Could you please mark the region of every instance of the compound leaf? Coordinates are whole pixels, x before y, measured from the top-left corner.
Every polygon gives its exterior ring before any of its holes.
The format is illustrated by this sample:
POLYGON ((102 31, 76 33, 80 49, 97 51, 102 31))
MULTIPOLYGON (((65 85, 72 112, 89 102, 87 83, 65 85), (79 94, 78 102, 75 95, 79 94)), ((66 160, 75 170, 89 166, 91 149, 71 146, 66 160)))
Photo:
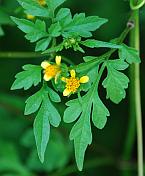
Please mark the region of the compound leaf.
MULTIPOLYGON (((123 99, 125 98, 126 94, 125 89, 128 88, 129 79, 128 78, 124 73, 122 73, 115 68, 114 69, 114 62, 112 65, 112 62, 108 62, 107 64, 107 68, 108 72, 106 79, 103 81, 103 85, 105 89, 106 87, 107 94, 107 98, 110 98, 110 100, 117 104, 123 99)), ((116 66, 115 67, 120 67, 120 65, 116 66)), ((122 70, 122 65, 121 68, 122 70)), ((117 62, 116 63, 117 65, 117 62)))
POLYGON ((130 64, 135 63, 140 63, 141 61, 139 56, 139 52, 135 49, 131 47, 126 46, 128 45, 122 44, 122 46, 119 50, 119 55, 120 59, 125 60, 130 64))
POLYGON ((32 65, 28 64, 28 65, 23 66, 24 71, 23 71, 19 73, 15 76, 16 79, 13 84, 11 88, 11 90, 19 89, 24 88, 24 90, 25 90, 29 89, 32 85, 37 86, 41 81, 41 72, 42 68, 40 66, 32 65))
POLYGON ((17 24, 19 29, 23 31, 23 32, 27 34, 25 35, 26 39, 30 40, 30 42, 35 42, 40 39, 44 37, 47 37, 48 35, 48 33, 46 31, 46 25, 44 21, 38 19, 34 22, 32 22, 28 20, 24 19, 20 19, 13 17, 10 18, 17 24))
POLYGON ((81 41, 80 43, 85 46, 87 47, 94 48, 104 47, 109 48, 114 48, 117 49, 122 47, 119 45, 117 45, 113 43, 105 42, 93 39, 87 39, 89 40, 81 41))
POLYGON ((50 11, 49 9, 42 6, 35 0, 18 0, 19 4, 25 9, 25 13, 28 14, 35 16, 46 17, 50 17, 50 11))

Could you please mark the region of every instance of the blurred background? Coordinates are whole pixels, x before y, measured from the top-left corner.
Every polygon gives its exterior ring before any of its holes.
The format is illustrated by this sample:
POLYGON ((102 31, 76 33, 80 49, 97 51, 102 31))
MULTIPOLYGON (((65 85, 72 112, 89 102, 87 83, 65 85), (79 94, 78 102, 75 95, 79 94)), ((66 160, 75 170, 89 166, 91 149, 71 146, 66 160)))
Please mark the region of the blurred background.
MULTIPOLYGON (((40 64, 44 58, 33 57, 34 53, 28 53, 34 51, 34 44, 29 43, 24 37, 24 34, 11 22, 10 15, 25 18, 25 15, 16 0, 0 0, 0 176, 98 176, 130 176, 137 176, 136 159, 136 135, 133 131, 132 137, 134 142, 130 153, 129 160, 125 161, 124 153, 127 133, 129 122, 129 93, 127 90, 127 98, 118 105, 116 105, 105 99, 105 91, 101 86, 100 93, 102 98, 111 113, 106 126, 103 130, 99 130, 93 127, 93 143, 87 150, 85 158, 85 163, 83 172, 78 172, 75 163, 73 146, 69 139, 69 134, 72 124, 64 124, 63 121, 58 129, 53 129, 51 133, 51 138, 47 150, 45 158, 45 163, 41 164, 38 159, 33 133, 33 122, 35 115, 25 117, 23 114, 26 98, 36 91, 36 89, 31 89, 28 91, 10 91, 10 88, 14 80, 14 77, 17 72, 21 71, 21 67, 25 64, 40 64)), ((127 0, 85 0, 87 1, 69 0, 64 5, 65 7, 69 7, 73 13, 84 12, 88 15, 95 15, 109 19, 109 22, 94 33, 94 37, 99 40, 108 41, 116 37, 118 37, 125 27, 130 14, 129 3, 127 0)), ((142 107, 144 111, 145 101, 145 78, 144 74, 145 60, 145 6, 140 10, 141 40, 141 56, 142 60, 141 69, 141 81, 142 107)), ((73 60, 74 64, 82 61, 83 54, 69 50, 70 51, 63 51, 63 55, 73 60)), ((102 50, 88 50, 88 55, 98 55, 104 51, 102 50)), ((62 103, 58 108, 62 114, 65 107, 62 103)), ((143 124, 145 120, 145 112, 143 111, 143 124)), ((127 38, 125 43, 128 43, 127 38)))

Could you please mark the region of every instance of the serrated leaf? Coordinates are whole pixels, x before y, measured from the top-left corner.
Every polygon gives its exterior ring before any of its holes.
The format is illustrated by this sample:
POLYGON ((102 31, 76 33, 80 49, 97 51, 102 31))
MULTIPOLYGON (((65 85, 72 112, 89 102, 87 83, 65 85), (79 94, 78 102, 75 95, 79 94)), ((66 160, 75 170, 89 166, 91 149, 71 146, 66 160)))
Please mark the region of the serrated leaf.
POLYGON ((35 42, 40 39, 49 35, 47 34, 46 30, 46 26, 45 22, 38 19, 34 22, 34 23, 28 20, 24 19, 20 19, 13 17, 10 18, 17 24, 19 29, 23 31, 23 32, 27 34, 25 35, 26 39, 30 40, 30 42, 35 42))
POLYGON ((47 100, 44 99, 42 105, 34 122, 34 134, 36 142, 37 149, 39 158, 42 163, 44 162, 44 156, 46 149, 49 139, 50 131, 50 126, 48 117, 49 115, 48 107, 47 102, 48 104, 47 100))
POLYGON ((48 4, 48 9, 52 9, 50 10, 55 11, 55 9, 65 2, 67 0, 52 0, 54 1, 50 0, 46 0, 47 6, 48 4))
MULTIPOLYGON (((83 164, 85 152, 87 148, 87 146, 91 144, 92 140, 91 126, 90 121, 92 106, 96 108, 96 104, 97 105, 97 109, 94 109, 93 116, 92 116, 94 124, 99 128, 102 129, 106 123, 107 117, 108 115, 109 117, 109 112, 98 97, 96 99, 96 94, 98 90, 97 86, 97 82, 94 82, 93 86, 90 89, 87 94, 82 97, 78 98, 79 99, 72 100, 66 103, 67 106, 69 106, 66 110, 64 114, 64 121, 68 123, 72 122, 78 119, 78 120, 73 127, 70 134, 70 139, 73 140, 74 140, 75 151, 75 155, 78 168, 81 171, 83 167, 83 164)), ((98 76, 96 75, 95 75, 93 76, 98 76)))
POLYGON ((51 25, 48 30, 48 31, 50 35, 50 36, 55 37, 56 37, 60 36, 61 32, 61 27, 58 21, 57 23, 51 24, 51 25))
POLYGON ((91 144, 92 142, 92 135, 90 121, 90 115, 91 107, 87 106, 89 107, 84 111, 82 113, 79 119, 75 125, 73 127, 70 134, 70 139, 73 140, 74 140, 75 151, 75 155, 77 164, 79 170, 82 171, 84 158, 85 152, 87 148, 87 146, 91 144))
MULTIPOLYGON (((41 161, 42 163, 44 160, 44 156, 49 139, 50 128, 50 124, 55 127, 58 127, 60 123, 61 119, 61 118, 57 110, 54 106, 50 100, 48 96, 48 89, 45 87, 44 87, 40 90, 42 92, 38 92, 41 94, 41 99, 37 105, 37 110, 40 103, 40 101, 42 101, 40 109, 34 122, 34 132, 37 148, 38 154, 41 161)), ((35 105, 34 104, 33 108, 31 106, 31 109, 33 109, 35 108, 36 111, 35 105)))
POLYGON ((73 100, 71 100, 66 104, 70 106, 70 107, 67 108, 64 113, 63 119, 65 123, 71 123, 75 121, 80 115, 82 111, 81 105, 80 105, 79 101, 73 100), (71 101, 71 106, 69 104, 71 101))
POLYGON ((100 18, 96 16, 92 16, 86 17, 84 13, 82 13, 74 15, 73 19, 72 20, 69 16, 69 23, 63 25, 62 28, 64 32, 63 36, 68 36, 70 32, 71 34, 73 31, 74 35, 75 33, 80 36, 84 37, 88 37, 92 36, 91 32, 96 30, 97 29, 102 25, 107 22, 107 20, 102 18, 100 18))
POLYGON ((26 101, 25 111, 25 115, 28 115, 33 113, 37 111, 39 108, 43 100, 44 89, 42 87, 42 89, 33 95, 29 97, 26 101))
POLYGON ((128 68, 129 66, 130 65, 123 60, 119 59, 114 59, 116 60, 108 60, 108 64, 110 64, 114 69, 119 70, 124 70, 128 68))
POLYGON ((40 40, 40 41, 37 42, 35 49, 35 51, 45 51, 49 45, 52 39, 50 36, 49 38, 45 38, 40 40))
POLYGON ((123 99, 125 98, 126 94, 125 89, 128 88, 129 79, 128 78, 125 74, 120 72, 115 69, 111 63, 108 63, 107 66, 108 73, 106 79, 103 81, 103 85, 105 89, 106 87, 107 94, 107 98, 110 98, 110 100, 117 104, 123 99))
POLYGON ((32 85, 37 86, 41 81, 41 72, 42 68, 40 66, 32 65, 28 64, 30 65, 27 65, 23 66, 24 71, 23 71, 19 73, 15 76, 16 79, 13 84, 11 88, 11 90, 19 89, 24 88, 24 90, 25 90, 29 89, 32 85))
POLYGON ((60 97, 53 89, 49 88, 48 89, 49 96, 51 100, 51 101, 56 102, 61 102, 61 98, 60 97))
POLYGON ((114 48, 117 49, 122 47, 119 45, 117 45, 113 43, 105 42, 93 39, 87 39, 89 40, 81 41, 80 43, 85 46, 87 47, 94 48, 104 47, 109 48, 114 48))
POLYGON ((70 9, 66 8, 61 8, 56 15, 55 21, 56 20, 57 21, 61 21, 63 19, 67 17, 71 14, 70 9))
POLYGON ((122 48, 120 48, 119 53, 119 55, 120 59, 125 60, 129 63, 131 64, 134 63, 140 63, 141 61, 139 56, 139 52, 135 49, 127 46, 128 45, 122 44, 122 48))
POLYGON ((25 9, 25 13, 28 14, 30 14, 34 16, 47 17, 51 17, 51 15, 50 10, 42 6, 35 0, 18 0, 19 4, 25 9))
POLYGON ((96 97, 93 98, 93 105, 92 116, 92 120, 95 126, 99 129, 103 129, 107 121, 107 116, 110 116, 110 114, 108 110, 100 99, 97 92, 96 93, 96 97))

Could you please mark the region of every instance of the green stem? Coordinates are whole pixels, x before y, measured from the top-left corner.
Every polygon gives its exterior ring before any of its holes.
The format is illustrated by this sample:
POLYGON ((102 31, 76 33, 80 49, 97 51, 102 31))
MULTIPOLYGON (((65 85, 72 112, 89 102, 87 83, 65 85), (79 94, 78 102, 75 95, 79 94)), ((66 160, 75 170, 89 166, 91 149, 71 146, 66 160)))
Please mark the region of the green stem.
MULTIPOLYGON (((133 149, 133 145, 135 141, 136 131, 137 129, 137 139, 138 167, 138 176, 143 176, 143 149, 142 130, 142 124, 141 105, 140 85, 140 65, 138 64, 132 64, 130 67, 130 83, 131 81, 130 88, 130 118, 128 130, 123 157, 124 160, 130 160, 133 149)), ((130 45, 139 51, 140 49, 140 38, 139 33, 140 35, 139 28, 139 10, 134 10, 132 20, 133 20, 135 24, 135 28, 131 31, 130 38, 130 45)))
MULTIPOLYGON (((30 59, 41 58, 50 56, 48 54, 44 54, 32 52, 0 52, 0 59, 6 59, 4 58, 9 59, 30 59)), ((69 64, 74 65, 74 63, 68 59, 66 57, 62 56, 62 60, 63 60, 69 64)))

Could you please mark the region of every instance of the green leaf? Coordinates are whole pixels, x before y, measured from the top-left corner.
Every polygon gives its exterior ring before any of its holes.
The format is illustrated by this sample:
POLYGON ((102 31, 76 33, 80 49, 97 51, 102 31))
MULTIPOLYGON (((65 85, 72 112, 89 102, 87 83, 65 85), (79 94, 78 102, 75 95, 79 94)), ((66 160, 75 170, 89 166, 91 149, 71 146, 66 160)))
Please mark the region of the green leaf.
POLYGON ((49 98, 50 96, 51 101, 56 102, 61 102, 60 96, 52 89, 50 88, 48 88, 49 98))
POLYGON ((55 20, 58 21, 60 21, 67 17, 71 14, 70 9, 66 8, 61 8, 56 15, 56 16, 55 20))
MULTIPOLYGON (((78 119, 78 120, 73 127, 70 134, 70 139, 75 141, 74 142, 75 150, 75 155, 78 168, 81 171, 83 167, 84 156, 88 145, 90 145, 92 141, 92 136, 90 120, 92 113, 92 118, 95 126, 101 129, 105 126, 107 120, 107 116, 109 116, 109 112, 99 98, 97 92, 98 92, 97 87, 97 82, 94 82, 94 83, 90 89, 87 94, 74 100, 71 100, 65 105, 70 106, 65 110, 64 114, 64 118, 63 116, 65 122, 70 123, 78 119), (91 114, 92 106, 93 107, 93 111, 91 114)), ((94 75, 94 77, 96 76, 98 75, 94 75)))
POLYGON ((28 115, 33 113, 37 111, 39 108, 43 100, 44 89, 42 87, 42 89, 33 95, 29 97, 26 101, 25 111, 25 115, 28 115))
POLYGON ((24 88, 24 90, 25 90, 29 89, 32 85, 37 86, 41 81, 41 72, 42 68, 40 66, 32 65, 28 64, 30 65, 27 65, 23 66, 24 71, 23 71, 19 73, 15 76, 16 79, 13 84, 11 88, 11 90, 19 89, 24 88))
POLYGON ((50 36, 49 38, 45 38, 40 40, 40 41, 37 42, 35 49, 35 51, 45 51, 49 45, 52 39, 50 36))
POLYGON ((57 110, 50 100, 48 96, 48 91, 52 100, 57 102, 61 100, 60 99, 58 95, 53 90, 49 88, 45 86, 42 87, 41 90, 36 93, 27 99, 26 103, 25 112, 26 115, 36 112, 39 108, 39 110, 34 122, 34 133, 37 147, 38 155, 40 159, 41 162, 44 162, 44 157, 47 145, 49 140, 50 128, 50 124, 55 127, 58 127, 60 123, 61 119, 61 118, 57 110))
POLYGON ((93 105, 92 116, 92 120, 95 126, 99 129, 103 129, 107 121, 107 116, 110 116, 110 114, 108 110, 102 102, 99 97, 97 92, 96 91, 96 96, 93 100, 93 105))
POLYGON ((40 109, 37 116, 36 117, 35 121, 34 122, 34 132, 36 143, 38 154, 39 158, 42 163, 44 162, 44 156, 49 139, 50 131, 49 117, 48 119, 49 114, 48 107, 49 109, 48 102, 48 101, 44 99, 43 100, 43 101, 40 109))
POLYGON ((69 19, 69 23, 63 24, 62 28, 64 32, 63 34, 64 38, 66 35, 68 38, 69 33, 70 33, 74 32, 73 33, 83 37, 88 37, 92 36, 91 32, 96 30, 97 29, 102 25, 107 22, 107 20, 102 18, 96 17, 98 16, 93 16, 85 17, 85 14, 83 13, 78 14, 74 15, 73 20, 72 18, 70 22, 70 16, 68 16, 69 19))
POLYGON ((48 9, 50 9, 54 12, 57 7, 58 7, 66 1, 67 0, 52 0, 54 1, 50 0, 46 0, 47 6, 48 4, 48 9))
POLYGON ((125 60, 129 63, 131 64, 134 63, 140 63, 141 61, 139 56, 139 52, 135 49, 127 46, 128 45, 122 44, 122 48, 120 48, 119 53, 119 55, 120 59, 125 60))
POLYGON ((47 34, 46 30, 46 26, 45 22, 38 19, 33 23, 34 22, 24 19, 20 19, 13 17, 10 18, 17 24, 19 29, 23 31, 23 32, 27 34, 25 35, 26 39, 30 40, 30 42, 35 42, 40 39, 49 35, 47 34))
POLYGON ((35 0, 18 0, 19 4, 25 9, 25 13, 28 14, 30 14, 34 16, 47 17, 51 17, 50 10, 42 6, 35 0))
POLYGON ((52 24, 48 30, 48 31, 50 35, 50 36, 55 37, 56 37, 60 36, 61 32, 61 27, 59 23, 59 22, 52 24))
POLYGON ((77 101, 79 100, 71 100, 65 104, 69 106, 71 107, 69 107, 65 110, 63 119, 65 123, 71 123, 75 121, 80 115, 82 111, 81 104, 77 101))
POLYGON ((107 63, 107 67, 108 73, 106 78, 103 82, 104 89, 105 87, 107 91, 107 98, 110 98, 110 100, 117 104, 123 99, 125 98, 126 94, 125 89, 128 88, 129 79, 128 78, 125 74, 118 71, 118 70, 122 70, 122 69, 124 70, 127 66, 127 65, 122 67, 122 65, 119 65, 118 59, 117 62, 113 61, 107 63))
POLYGON ((113 43, 105 42, 97 40, 91 39, 87 39, 89 40, 81 41, 80 43, 85 46, 87 47, 94 48, 104 47, 109 48, 114 48, 117 49, 122 47, 119 45, 117 45, 113 43))

